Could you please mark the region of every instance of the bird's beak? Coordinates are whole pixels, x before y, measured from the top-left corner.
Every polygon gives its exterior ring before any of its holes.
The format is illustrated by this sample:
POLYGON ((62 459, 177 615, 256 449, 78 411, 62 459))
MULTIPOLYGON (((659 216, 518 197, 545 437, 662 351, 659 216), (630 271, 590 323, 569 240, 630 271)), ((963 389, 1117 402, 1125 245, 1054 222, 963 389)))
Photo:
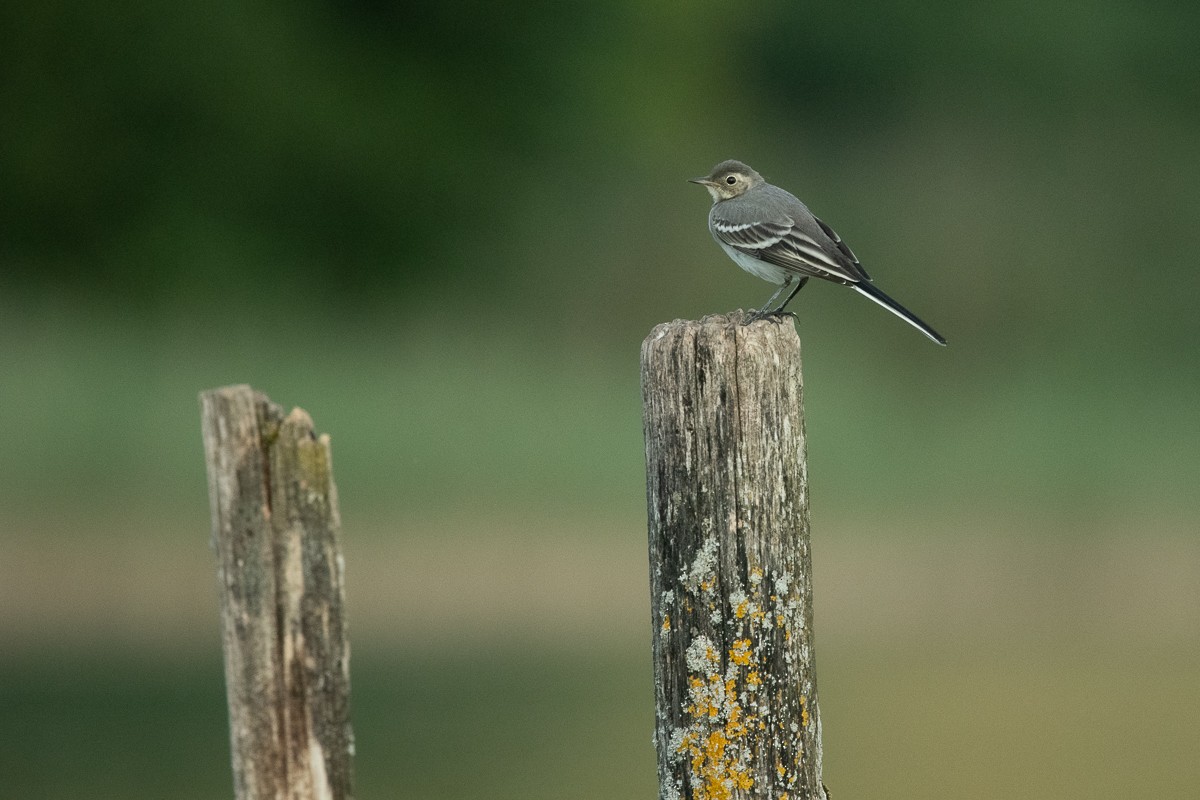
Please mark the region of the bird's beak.
POLYGON ((689 182, 705 186, 713 186, 715 185, 713 181, 706 177, 699 177, 701 178, 688 179, 688 183, 689 182))

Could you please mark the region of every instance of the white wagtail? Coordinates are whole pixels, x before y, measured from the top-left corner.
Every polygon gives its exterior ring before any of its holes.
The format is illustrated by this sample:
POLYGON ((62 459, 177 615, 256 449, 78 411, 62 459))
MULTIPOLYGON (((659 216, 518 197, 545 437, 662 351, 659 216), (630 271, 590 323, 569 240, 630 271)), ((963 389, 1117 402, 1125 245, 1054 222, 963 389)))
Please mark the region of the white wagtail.
POLYGON ((751 274, 780 286, 763 307, 749 316, 747 322, 771 316, 782 316, 785 308, 812 276, 850 286, 912 325, 936 343, 946 345, 946 340, 928 325, 875 286, 855 256, 834 230, 812 214, 806 206, 792 194, 765 181, 760 174, 742 162, 729 160, 717 165, 707 177, 690 180, 707 188, 714 202, 709 214, 709 229, 716 241, 735 263, 751 274), (780 305, 771 310, 771 304, 793 284, 793 290, 780 305))

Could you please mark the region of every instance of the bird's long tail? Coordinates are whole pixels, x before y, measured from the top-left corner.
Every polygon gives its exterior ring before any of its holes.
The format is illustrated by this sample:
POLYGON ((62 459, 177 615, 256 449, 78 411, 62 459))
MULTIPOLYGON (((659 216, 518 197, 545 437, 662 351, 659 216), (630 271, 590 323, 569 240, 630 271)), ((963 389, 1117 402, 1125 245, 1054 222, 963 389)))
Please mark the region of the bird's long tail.
POLYGON ((864 281, 853 284, 853 288, 910 324, 939 345, 946 345, 946 340, 931 327, 888 295, 868 281, 864 281))

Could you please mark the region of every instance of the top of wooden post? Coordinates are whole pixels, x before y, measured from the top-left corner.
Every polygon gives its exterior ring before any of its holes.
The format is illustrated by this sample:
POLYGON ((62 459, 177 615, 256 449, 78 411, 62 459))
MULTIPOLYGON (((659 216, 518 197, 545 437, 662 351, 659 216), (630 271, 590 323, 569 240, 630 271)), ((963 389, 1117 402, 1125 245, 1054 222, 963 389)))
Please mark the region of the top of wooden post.
POLYGON ((746 375, 747 369, 761 379, 776 378, 797 386, 801 386, 800 339, 790 318, 768 318, 745 324, 748 312, 739 309, 727 314, 709 315, 697 320, 678 319, 655 326, 643 342, 641 349, 643 393, 656 389, 650 382, 665 380, 660 370, 691 372, 679 361, 691 353, 707 365, 700 374, 746 375))
POLYGON ((698 320, 677 319, 656 325, 643 342, 643 351, 681 336, 703 332, 704 336, 731 337, 741 346, 753 346, 764 341, 780 342, 790 340, 799 348, 799 337, 789 316, 762 319, 746 324, 750 312, 739 309, 725 314, 707 315, 698 320))

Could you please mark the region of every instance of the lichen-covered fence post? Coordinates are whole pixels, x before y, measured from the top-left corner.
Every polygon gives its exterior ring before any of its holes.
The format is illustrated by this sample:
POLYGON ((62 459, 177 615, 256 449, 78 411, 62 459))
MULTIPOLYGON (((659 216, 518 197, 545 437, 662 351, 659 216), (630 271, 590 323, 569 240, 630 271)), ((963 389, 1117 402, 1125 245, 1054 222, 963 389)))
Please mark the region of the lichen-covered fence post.
POLYGON ((212 523, 212 544, 217 556, 235 795, 240 800, 345 800, 352 797, 353 736, 349 716, 349 654, 344 605, 344 565, 339 543, 340 523, 328 435, 316 436, 310 416, 298 408, 285 415, 282 408, 248 386, 232 386, 200 393, 212 523))
POLYGON ((807 477, 799 340, 791 323, 766 320, 743 326, 741 311, 730 315, 658 325, 643 343, 641 365, 647 469, 650 567, 658 767, 661 800, 717 800, 721 799, 826 800, 821 771, 821 725, 815 681, 807 477))

